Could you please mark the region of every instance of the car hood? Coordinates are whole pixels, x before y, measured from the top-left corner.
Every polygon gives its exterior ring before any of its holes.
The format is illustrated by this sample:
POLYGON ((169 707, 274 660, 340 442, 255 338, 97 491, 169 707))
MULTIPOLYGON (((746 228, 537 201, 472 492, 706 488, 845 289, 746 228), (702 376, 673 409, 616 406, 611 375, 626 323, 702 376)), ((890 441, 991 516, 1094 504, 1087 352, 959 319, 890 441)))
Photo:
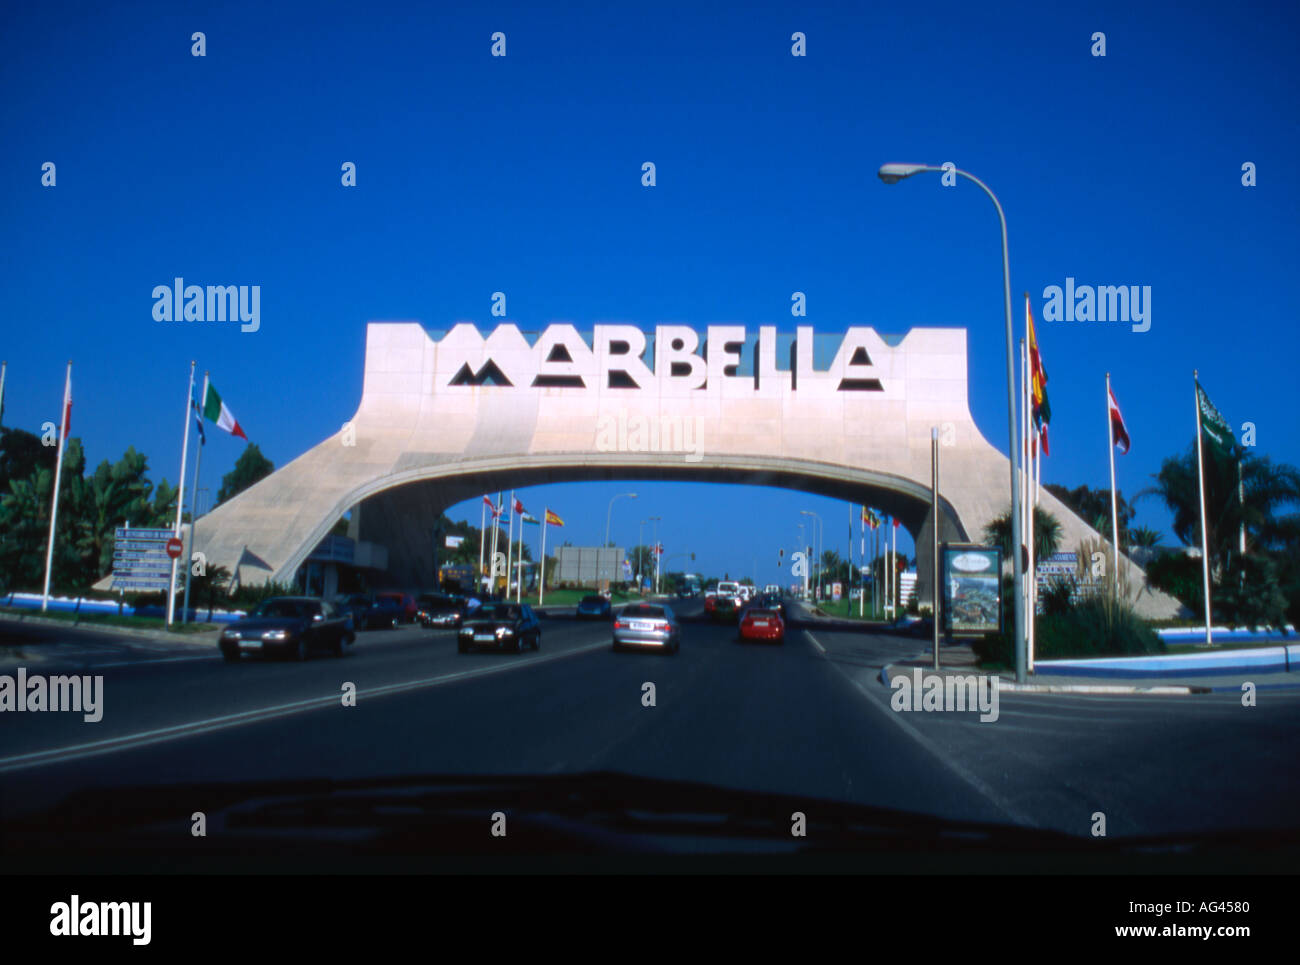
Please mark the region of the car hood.
POLYGON ((230 625, 229 629, 243 633, 261 633, 274 630, 299 630, 305 625, 305 621, 293 618, 263 618, 259 617, 241 620, 230 625))

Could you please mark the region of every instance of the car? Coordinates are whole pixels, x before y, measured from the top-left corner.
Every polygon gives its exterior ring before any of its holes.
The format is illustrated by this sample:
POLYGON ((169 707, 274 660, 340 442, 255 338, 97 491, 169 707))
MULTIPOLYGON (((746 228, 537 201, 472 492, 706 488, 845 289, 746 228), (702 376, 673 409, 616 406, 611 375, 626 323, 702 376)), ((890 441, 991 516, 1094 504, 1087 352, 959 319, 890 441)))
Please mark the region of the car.
POLYGON ((581 619, 610 619, 612 615, 612 605, 609 599, 601 595, 590 595, 583 598, 578 604, 576 610, 576 618, 581 619))
POLYGON ((774 596, 779 597, 781 592, 778 584, 767 584, 764 589, 764 593, 769 596, 774 596))
POLYGON ((747 609, 739 624, 738 638, 742 641, 749 640, 764 640, 780 643, 784 642, 785 632, 784 621, 775 610, 756 607, 747 609))
POLYGON ((347 646, 355 642, 355 636, 347 616, 331 602, 311 597, 272 597, 261 602, 247 615, 224 629, 219 638, 219 647, 226 662, 237 662, 245 654, 280 654, 306 660, 312 651, 327 650, 339 658, 344 655, 347 646))
POLYGON ((352 619, 354 627, 361 626, 365 612, 373 605, 374 601, 371 597, 363 593, 354 593, 336 597, 333 602, 336 608, 352 619))
POLYGON ((706 610, 715 621, 735 622, 739 609, 739 605, 735 597, 723 595, 712 598, 711 608, 706 602, 706 610))
POLYGON ((418 607, 414 598, 409 594, 398 591, 386 591, 375 594, 376 603, 389 599, 395 604, 400 613, 400 622, 411 623, 417 619, 418 607))
POLYGON ((732 581, 721 581, 717 584, 716 595, 721 596, 728 596, 739 599, 743 591, 739 583, 732 581))
POLYGON ((398 607, 395 601, 391 599, 374 599, 358 618, 354 618, 354 624, 357 629, 397 629, 402 621, 402 612, 398 607))
POLYGON ((680 649, 680 627, 670 607, 661 604, 635 603, 622 607, 614 619, 612 649, 618 651, 628 647, 647 648, 656 648, 675 655, 680 649))
POLYGON ((464 598, 443 594, 423 594, 417 598, 417 620, 425 627, 457 627, 461 625, 466 612, 467 602, 464 598))
POLYGON ((528 604, 499 602, 485 604, 465 619, 457 635, 458 652, 466 653, 479 648, 487 648, 520 652, 530 645, 533 650, 540 649, 541 628, 538 618, 528 604))

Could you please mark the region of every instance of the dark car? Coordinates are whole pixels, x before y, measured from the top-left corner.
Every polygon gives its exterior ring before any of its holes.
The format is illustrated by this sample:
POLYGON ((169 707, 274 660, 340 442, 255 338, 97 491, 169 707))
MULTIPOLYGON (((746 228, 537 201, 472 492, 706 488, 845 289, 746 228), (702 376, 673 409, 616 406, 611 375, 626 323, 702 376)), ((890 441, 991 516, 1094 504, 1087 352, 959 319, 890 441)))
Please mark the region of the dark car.
POLYGON ((540 624, 530 605, 498 602, 483 605, 465 620, 458 634, 458 652, 465 653, 476 648, 504 649, 521 652, 529 645, 535 650, 539 649, 541 632, 540 624))
POLYGON ((708 610, 714 621, 722 622, 737 622, 739 607, 735 597, 720 595, 713 598, 713 606, 708 610))
POLYGON ((276 654, 293 656, 304 661, 312 651, 327 650, 340 658, 355 638, 349 619, 329 601, 308 597, 274 597, 263 601, 245 617, 229 626, 220 634, 219 645, 224 658, 231 662, 238 661, 243 654, 276 654))
POLYGON ((403 613, 392 598, 377 598, 361 613, 360 617, 354 619, 354 625, 360 629, 397 629, 403 621, 403 613))
POLYGON ((612 617, 612 606, 610 600, 600 595, 590 595, 583 598, 577 605, 576 613, 577 619, 596 619, 607 620, 612 617))
POLYGON ((437 627, 441 626, 460 627, 467 610, 467 602, 464 598, 445 594, 423 594, 417 598, 417 619, 424 627, 437 627))
POLYGON ((400 613, 400 622, 411 623, 417 619, 418 608, 415 598, 409 594, 398 591, 386 591, 375 594, 376 603, 383 601, 392 601, 400 613))
POLYGON ((354 627, 360 627, 365 613, 373 604, 373 599, 364 593, 355 593, 338 597, 333 601, 336 608, 343 614, 351 619, 354 627))

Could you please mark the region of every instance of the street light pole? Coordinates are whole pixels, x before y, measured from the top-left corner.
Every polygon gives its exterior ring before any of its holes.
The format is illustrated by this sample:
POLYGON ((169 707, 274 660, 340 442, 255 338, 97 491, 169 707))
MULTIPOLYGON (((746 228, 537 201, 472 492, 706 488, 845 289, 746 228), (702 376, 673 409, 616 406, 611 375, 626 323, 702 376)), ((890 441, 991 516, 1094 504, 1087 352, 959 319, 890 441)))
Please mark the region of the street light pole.
MULTIPOLYGON (((607 510, 607 524, 605 534, 605 540, 602 549, 608 549, 610 541, 610 527, 613 502, 620 498, 626 497, 636 499, 637 493, 624 493, 618 494, 611 498, 607 510)), ((616 582, 612 577, 611 583, 616 582)))
POLYGON ((820 601, 821 591, 821 578, 822 574, 821 559, 821 555, 823 551, 823 536, 824 532, 822 519, 817 513, 810 511, 801 511, 801 514, 811 516, 816 519, 818 525, 815 530, 815 540, 817 544, 816 555, 817 572, 816 583, 816 597, 820 601))
MULTIPOLYGON (((1000 222, 1004 280, 1005 343, 1009 437, 1011 506, 1016 656, 1016 680, 1021 683, 1026 681, 1027 652, 1025 632, 1025 605, 1022 595, 1024 577, 1022 556, 1023 542, 1019 509, 1020 489, 1018 476, 1020 471, 1017 435, 1015 375, 1007 229, 1004 211, 994 193, 978 177, 950 166, 948 170, 973 182, 985 192, 996 208, 1000 222)), ((878 175, 885 184, 892 184, 921 172, 945 172, 943 167, 918 164, 887 163, 879 169, 878 175)))

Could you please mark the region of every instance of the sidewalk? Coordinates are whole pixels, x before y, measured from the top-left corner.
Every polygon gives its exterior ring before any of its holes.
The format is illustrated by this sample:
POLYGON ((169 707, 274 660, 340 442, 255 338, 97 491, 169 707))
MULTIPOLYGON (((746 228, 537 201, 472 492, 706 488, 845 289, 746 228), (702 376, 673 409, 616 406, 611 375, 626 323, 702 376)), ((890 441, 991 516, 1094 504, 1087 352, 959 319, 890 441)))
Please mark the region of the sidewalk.
POLYGON ((160 628, 133 627, 89 621, 75 622, 38 616, 18 615, 5 613, 0 615, 0 624, 26 624, 127 637, 160 641, 183 646, 211 647, 216 645, 218 632, 225 626, 219 623, 204 624, 206 630, 187 633, 170 632, 160 628))

